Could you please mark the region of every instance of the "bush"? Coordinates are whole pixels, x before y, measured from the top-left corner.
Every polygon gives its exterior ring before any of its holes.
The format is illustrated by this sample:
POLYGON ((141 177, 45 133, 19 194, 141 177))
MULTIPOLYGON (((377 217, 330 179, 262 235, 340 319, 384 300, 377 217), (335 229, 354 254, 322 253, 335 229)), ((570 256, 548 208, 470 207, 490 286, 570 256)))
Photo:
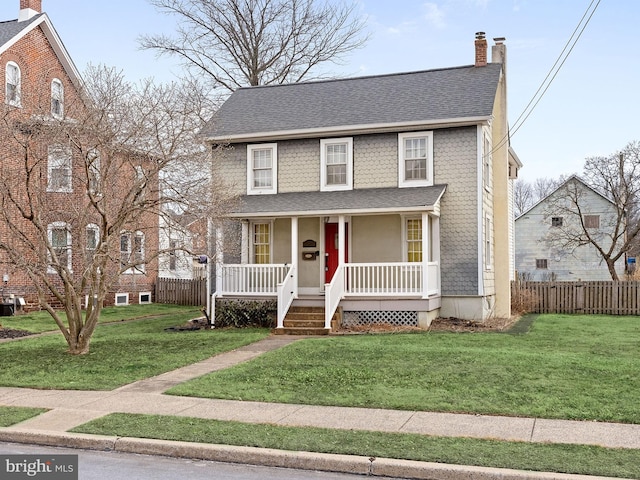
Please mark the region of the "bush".
POLYGON ((277 308, 277 302, 273 300, 224 300, 216 300, 215 313, 215 326, 218 328, 233 327, 238 328, 257 327, 268 328, 275 328, 276 324, 277 308))

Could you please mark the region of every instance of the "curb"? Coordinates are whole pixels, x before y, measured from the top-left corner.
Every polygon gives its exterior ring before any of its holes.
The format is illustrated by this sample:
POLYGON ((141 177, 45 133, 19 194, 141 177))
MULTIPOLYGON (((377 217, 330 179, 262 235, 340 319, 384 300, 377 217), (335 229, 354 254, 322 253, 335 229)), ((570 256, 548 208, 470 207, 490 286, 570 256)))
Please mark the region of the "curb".
POLYGON ((422 480, 621 480, 608 477, 578 475, 458 465, 356 456, 233 446, 123 437, 12 429, 0 431, 0 441, 27 444, 93 450, 111 451, 124 453, 150 455, 262 466, 352 474, 380 477, 387 477, 422 480))

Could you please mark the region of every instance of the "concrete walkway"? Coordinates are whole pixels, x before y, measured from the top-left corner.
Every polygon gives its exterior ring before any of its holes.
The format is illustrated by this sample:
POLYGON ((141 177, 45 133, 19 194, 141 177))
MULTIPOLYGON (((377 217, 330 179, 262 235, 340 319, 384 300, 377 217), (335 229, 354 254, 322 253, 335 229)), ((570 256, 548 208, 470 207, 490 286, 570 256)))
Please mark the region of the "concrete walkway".
MULTIPOLYGON (((640 425, 443 413, 265 403, 194 398, 163 395, 164 391, 178 384, 214 371, 220 370, 297 341, 301 337, 271 336, 261 341, 155 377, 136 382, 108 392, 42 390, 19 388, 0 388, 0 405, 48 408, 48 412, 14 426, 0 429, 0 441, 11 441, 91 448, 123 449, 123 445, 137 445, 139 453, 156 453, 176 456, 183 448, 185 456, 194 457, 194 445, 150 440, 124 439, 73 434, 66 432, 74 427, 113 412, 170 415, 291 426, 307 426, 354 430, 362 430, 442 436, 464 437, 529 442, 542 442, 596 445, 613 448, 640 449, 640 425)), ((387 469, 383 475, 405 478, 554 478, 559 479, 596 478, 567 475, 516 472, 508 475, 512 471, 426 464, 422 462, 399 462, 404 466, 394 474, 387 469), (457 474, 436 474, 434 468, 457 474), (461 475, 469 470, 471 476, 461 475)), ((236 447, 200 445, 197 449, 207 451, 207 459, 220 459, 217 455, 222 451, 224 460, 245 463, 256 454, 262 459, 268 451, 264 449, 244 449, 236 447), (212 458, 211 449, 217 452, 212 458)), ((349 465, 359 457, 330 456, 310 454, 309 461, 313 458, 322 459, 312 464, 312 468, 352 472, 351 467, 342 470, 337 459, 344 457, 349 465)), ((294 452, 275 452, 276 457, 288 458, 290 463, 279 461, 280 466, 300 466, 290 458, 294 452)), ((373 474, 373 466, 380 467, 380 459, 363 459, 369 475, 373 474)), ((375 474, 383 476, 379 467, 375 474)))

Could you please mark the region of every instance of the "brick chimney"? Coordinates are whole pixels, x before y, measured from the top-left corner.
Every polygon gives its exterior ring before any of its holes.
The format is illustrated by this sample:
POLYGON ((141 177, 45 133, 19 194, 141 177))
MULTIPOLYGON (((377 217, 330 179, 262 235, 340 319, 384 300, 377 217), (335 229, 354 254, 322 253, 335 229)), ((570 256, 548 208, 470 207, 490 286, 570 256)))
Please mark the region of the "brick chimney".
POLYGON ((477 32, 475 42, 475 67, 487 66, 487 42, 485 38, 485 32, 477 32))
POLYGON ((20 0, 20 9, 18 21, 21 22, 29 19, 41 13, 42 11, 42 0, 20 0))

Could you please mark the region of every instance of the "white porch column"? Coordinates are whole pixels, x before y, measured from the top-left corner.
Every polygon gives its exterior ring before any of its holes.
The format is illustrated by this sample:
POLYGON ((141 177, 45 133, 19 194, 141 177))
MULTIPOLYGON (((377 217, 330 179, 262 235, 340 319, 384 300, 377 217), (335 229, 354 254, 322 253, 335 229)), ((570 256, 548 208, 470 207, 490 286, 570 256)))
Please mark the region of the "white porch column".
POLYGON ((422 296, 427 298, 429 289, 429 255, 430 241, 429 220, 429 216, 427 212, 423 212, 421 221, 422 231, 422 296))
POLYGON ((294 298, 298 298, 298 285, 299 249, 299 242, 298 217, 291 217, 291 260, 295 277, 294 288, 294 298))
POLYGON ((345 239, 345 216, 340 214, 338 225, 338 268, 342 267, 344 264, 346 242, 345 239))
POLYGON ((432 253, 432 257, 431 261, 437 263, 437 283, 436 287, 440 295, 441 293, 441 256, 440 233, 440 216, 432 216, 431 219, 431 231, 432 253))
POLYGON ((223 249, 224 241, 224 233, 222 224, 215 225, 215 256, 216 278, 216 292, 223 292, 223 281, 222 268, 224 261, 224 253, 223 249))

